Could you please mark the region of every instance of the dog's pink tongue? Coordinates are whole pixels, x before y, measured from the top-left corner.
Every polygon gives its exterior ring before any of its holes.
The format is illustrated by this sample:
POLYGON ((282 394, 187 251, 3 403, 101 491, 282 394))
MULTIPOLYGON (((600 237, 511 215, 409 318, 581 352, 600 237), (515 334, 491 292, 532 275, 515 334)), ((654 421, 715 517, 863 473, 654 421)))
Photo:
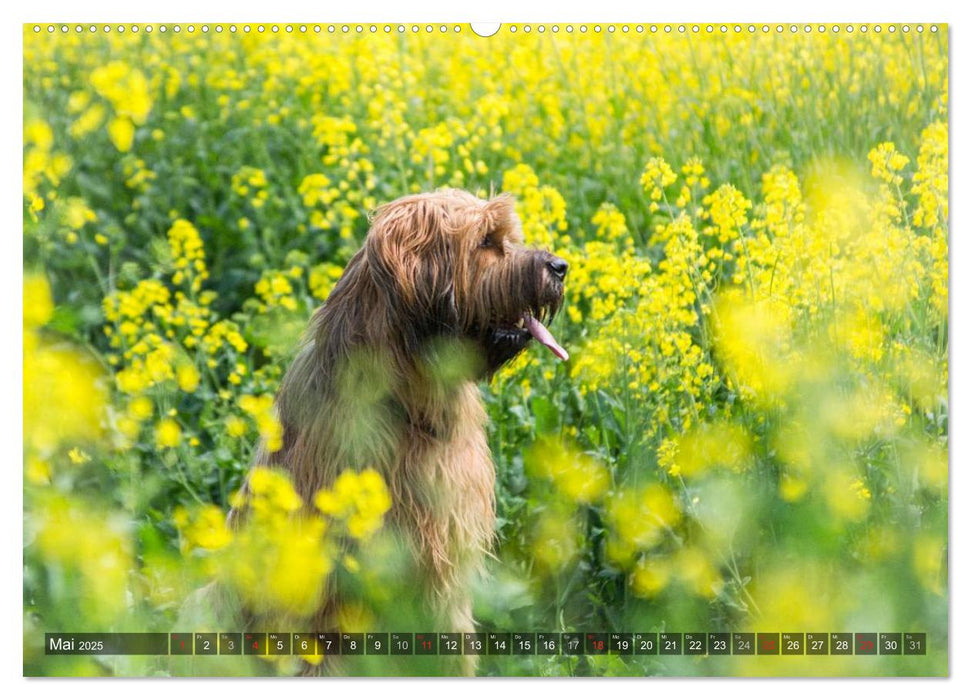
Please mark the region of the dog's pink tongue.
POLYGON ((548 348, 559 358, 564 361, 569 360, 569 355, 565 349, 559 345, 548 329, 538 320, 530 315, 525 315, 524 317, 526 328, 535 339, 548 348))

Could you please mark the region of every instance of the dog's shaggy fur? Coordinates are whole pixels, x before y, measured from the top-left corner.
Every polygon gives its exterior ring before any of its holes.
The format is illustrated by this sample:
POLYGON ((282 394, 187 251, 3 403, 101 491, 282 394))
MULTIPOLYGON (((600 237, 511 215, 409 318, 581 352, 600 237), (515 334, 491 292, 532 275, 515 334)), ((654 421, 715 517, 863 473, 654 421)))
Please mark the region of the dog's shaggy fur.
MULTIPOLYGON (((283 380, 276 401, 284 431, 282 450, 271 453, 261 446, 253 462, 288 470, 299 493, 309 503, 317 490, 330 486, 342 470, 375 467, 388 483, 393 501, 388 523, 410 545, 423 590, 429 628, 461 632, 474 631, 468 579, 481 566, 494 536, 494 470, 485 434, 486 415, 475 381, 489 376, 523 350, 533 335, 563 353, 537 321, 551 319, 561 303, 566 263, 548 252, 524 248, 521 229, 510 196, 483 200, 456 189, 403 197, 377 210, 363 247, 354 255, 326 302, 315 312, 303 344, 283 380), (466 374, 439 373, 442 344, 450 341, 471 350, 472 362, 466 374)), ((335 630, 340 591, 330 590, 312 622, 318 631, 335 630)))

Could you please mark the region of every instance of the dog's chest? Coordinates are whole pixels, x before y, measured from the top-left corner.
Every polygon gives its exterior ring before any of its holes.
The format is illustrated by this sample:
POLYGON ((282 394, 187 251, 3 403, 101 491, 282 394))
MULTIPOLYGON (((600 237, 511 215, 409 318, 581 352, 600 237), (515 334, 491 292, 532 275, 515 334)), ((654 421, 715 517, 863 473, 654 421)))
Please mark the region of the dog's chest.
POLYGON ((399 517, 423 522, 417 523, 432 540, 440 538, 464 558, 471 552, 487 550, 494 531, 494 495, 495 473, 485 433, 486 414, 477 387, 471 383, 454 398, 451 430, 437 434, 413 434, 408 437, 409 446, 399 452, 400 463, 390 472, 407 482, 398 484, 402 495, 410 491, 403 500, 399 517))

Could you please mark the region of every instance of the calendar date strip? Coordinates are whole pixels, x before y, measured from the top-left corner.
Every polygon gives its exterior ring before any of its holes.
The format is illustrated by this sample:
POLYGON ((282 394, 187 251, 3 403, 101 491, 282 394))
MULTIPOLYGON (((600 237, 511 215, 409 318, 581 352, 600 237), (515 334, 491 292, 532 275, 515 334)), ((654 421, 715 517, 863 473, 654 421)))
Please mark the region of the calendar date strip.
POLYGON ((322 656, 334 655, 403 656, 444 655, 597 655, 608 654, 626 656, 667 655, 726 656, 873 655, 927 655, 926 633, 905 632, 891 633, 790 633, 736 632, 685 633, 677 632, 615 633, 595 632, 538 632, 418 633, 382 632, 360 633, 330 632, 324 633, 234 632, 208 633, 45 633, 45 654, 50 655, 283 655, 322 656))

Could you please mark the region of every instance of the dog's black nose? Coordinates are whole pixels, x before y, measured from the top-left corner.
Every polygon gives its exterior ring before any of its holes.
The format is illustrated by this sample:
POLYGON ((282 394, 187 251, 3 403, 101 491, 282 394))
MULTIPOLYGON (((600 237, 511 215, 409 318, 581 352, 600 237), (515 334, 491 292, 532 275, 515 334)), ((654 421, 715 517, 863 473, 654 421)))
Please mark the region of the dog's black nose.
POLYGON ((547 267, 558 279, 563 280, 567 272, 569 266, 567 262, 561 258, 557 257, 552 257, 552 259, 547 262, 547 267))

